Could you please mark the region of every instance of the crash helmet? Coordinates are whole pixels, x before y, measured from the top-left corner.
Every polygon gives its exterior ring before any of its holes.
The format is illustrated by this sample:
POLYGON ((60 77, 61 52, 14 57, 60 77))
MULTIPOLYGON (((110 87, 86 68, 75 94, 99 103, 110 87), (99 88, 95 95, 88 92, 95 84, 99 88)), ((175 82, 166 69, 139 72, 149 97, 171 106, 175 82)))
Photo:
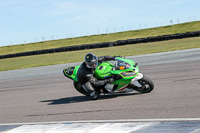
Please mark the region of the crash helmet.
POLYGON ((95 69, 98 65, 98 59, 96 55, 92 53, 88 53, 87 55, 86 53, 85 59, 85 63, 88 68, 90 68, 95 69))

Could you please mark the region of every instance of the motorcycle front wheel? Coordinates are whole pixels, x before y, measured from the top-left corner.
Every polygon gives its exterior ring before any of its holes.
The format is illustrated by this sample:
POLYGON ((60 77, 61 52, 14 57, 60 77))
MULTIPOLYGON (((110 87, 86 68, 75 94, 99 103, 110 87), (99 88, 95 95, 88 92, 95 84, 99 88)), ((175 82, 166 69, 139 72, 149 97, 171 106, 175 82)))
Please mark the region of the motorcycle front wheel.
POLYGON ((147 93, 151 92, 154 88, 154 83, 150 80, 152 79, 147 78, 149 77, 143 76, 139 81, 138 79, 139 84, 143 86, 141 87, 137 87, 133 89, 141 93, 147 93))

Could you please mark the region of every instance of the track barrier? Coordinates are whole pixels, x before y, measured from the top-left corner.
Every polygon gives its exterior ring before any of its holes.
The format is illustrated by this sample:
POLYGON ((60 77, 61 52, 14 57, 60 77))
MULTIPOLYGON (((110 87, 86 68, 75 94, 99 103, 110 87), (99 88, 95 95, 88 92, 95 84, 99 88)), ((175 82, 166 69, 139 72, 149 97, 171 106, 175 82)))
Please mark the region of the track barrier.
POLYGON ((176 39, 180 39, 194 37, 199 37, 200 35, 200 31, 196 31, 192 32, 181 33, 166 35, 151 37, 142 38, 130 39, 124 40, 120 40, 113 42, 93 43, 95 44, 85 44, 73 46, 62 47, 58 48, 51 49, 47 49, 32 51, 17 53, 4 55, 0 55, 0 59, 12 58, 16 57, 27 56, 36 55, 52 53, 62 52, 73 51, 89 49, 103 48, 108 47, 119 46, 131 44, 145 43, 161 41, 171 40, 176 39))

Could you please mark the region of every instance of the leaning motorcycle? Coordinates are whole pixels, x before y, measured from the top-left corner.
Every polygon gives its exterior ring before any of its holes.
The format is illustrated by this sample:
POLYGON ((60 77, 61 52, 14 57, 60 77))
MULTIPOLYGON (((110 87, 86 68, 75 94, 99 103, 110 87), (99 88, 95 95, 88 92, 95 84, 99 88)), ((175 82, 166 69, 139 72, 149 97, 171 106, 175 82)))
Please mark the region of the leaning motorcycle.
MULTIPOLYGON (((103 86, 94 89, 96 90, 98 95, 96 99, 100 96, 101 93, 107 94, 107 93, 111 94, 122 93, 126 93, 131 92, 135 90, 141 93, 147 93, 151 92, 154 88, 154 83, 149 78, 145 76, 141 73, 139 73, 139 68, 137 63, 129 59, 122 58, 120 57, 116 57, 114 61, 110 61, 104 62, 98 65, 98 66, 95 70, 94 75, 96 79, 100 80, 102 79, 113 78, 116 80, 111 84, 109 83, 103 86)), ((70 67, 63 70, 64 75, 69 78, 73 80, 73 84, 76 90, 82 94, 88 96, 90 96, 77 81, 77 73, 80 66, 81 65, 77 65, 77 66, 70 67)))

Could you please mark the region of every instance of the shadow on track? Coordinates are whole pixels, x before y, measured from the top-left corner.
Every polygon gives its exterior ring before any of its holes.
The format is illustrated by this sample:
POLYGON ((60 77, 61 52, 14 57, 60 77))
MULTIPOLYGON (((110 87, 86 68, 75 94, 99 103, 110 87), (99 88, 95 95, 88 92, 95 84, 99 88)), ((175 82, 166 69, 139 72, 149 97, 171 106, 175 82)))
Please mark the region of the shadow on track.
POLYGON ((57 99, 49 100, 39 101, 42 102, 47 102, 49 106, 50 105, 65 104, 77 103, 91 101, 96 101, 110 99, 115 98, 119 96, 123 96, 136 95, 140 95, 143 93, 139 93, 138 92, 134 93, 131 93, 121 94, 105 95, 101 95, 98 100, 91 100, 90 97, 84 96, 79 96, 69 97, 57 99))

